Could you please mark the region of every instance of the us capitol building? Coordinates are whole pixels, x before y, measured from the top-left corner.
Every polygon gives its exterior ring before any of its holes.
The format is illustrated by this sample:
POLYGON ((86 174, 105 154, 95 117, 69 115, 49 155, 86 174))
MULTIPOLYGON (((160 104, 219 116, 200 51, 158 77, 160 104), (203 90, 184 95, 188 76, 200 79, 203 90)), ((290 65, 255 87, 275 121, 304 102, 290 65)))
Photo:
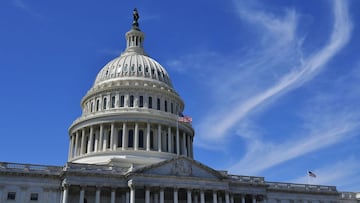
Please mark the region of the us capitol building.
POLYGON ((69 141, 68 162, 63 166, 53 166, 0 162, 0 203, 157 203, 316 203, 360 203, 360 193, 340 192, 333 186, 301 184, 267 181, 262 177, 235 175, 213 169, 193 159, 193 150, 194 130, 190 121, 179 116, 184 109, 184 102, 174 88, 166 69, 146 54, 143 47, 145 34, 140 30, 138 21, 139 16, 135 8, 133 15, 134 19, 131 29, 125 34, 126 42, 126 49, 120 56, 107 63, 99 72, 93 85, 81 101, 82 115, 72 123, 69 129, 69 141))

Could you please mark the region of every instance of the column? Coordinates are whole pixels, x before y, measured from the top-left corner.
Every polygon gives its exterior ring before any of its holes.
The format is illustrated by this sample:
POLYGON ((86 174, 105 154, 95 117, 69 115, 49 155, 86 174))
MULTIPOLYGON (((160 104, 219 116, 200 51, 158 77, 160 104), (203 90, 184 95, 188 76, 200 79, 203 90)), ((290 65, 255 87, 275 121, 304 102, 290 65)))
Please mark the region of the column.
POLYGON ((160 188, 160 203, 164 203, 164 188, 160 188))
POLYGON ((87 153, 89 153, 93 151, 92 147, 93 145, 93 126, 91 126, 90 129, 90 133, 88 142, 87 153))
POLYGON ((161 139, 162 141, 161 136, 161 126, 159 123, 158 128, 158 151, 161 152, 162 150, 162 146, 161 139))
POLYGON ((204 192, 202 189, 200 192, 200 201, 201 203, 205 203, 205 197, 204 192))
POLYGON ((103 124, 100 124, 99 136, 98 147, 98 151, 102 151, 103 139, 103 128, 104 128, 103 124))
POLYGON ((123 124, 122 139, 122 150, 125 150, 127 145, 127 133, 126 133, 127 131, 126 126, 127 128, 125 121, 123 124))
POLYGON ((179 128, 177 128, 176 135, 176 147, 177 155, 180 155, 180 150, 179 135, 179 128))
POLYGON ((116 191, 115 187, 114 189, 113 187, 111 190, 111 203, 115 203, 116 191))
POLYGON ((78 156, 79 150, 79 140, 78 142, 79 138, 79 133, 80 132, 76 131, 75 140, 75 144, 74 148, 75 154, 74 152, 74 157, 78 156))
POLYGON ((150 203, 150 190, 147 186, 145 189, 145 203, 150 203))
POLYGON ((130 186, 130 203, 135 203, 135 190, 134 186, 130 186))
POLYGON ((182 154, 186 156, 187 156, 186 140, 186 134, 187 133, 183 132, 182 143, 182 150, 183 148, 182 152, 184 152, 182 154))
POLYGON ((68 187, 69 186, 65 185, 63 187, 63 192, 62 203, 68 203, 68 187))
POLYGON ((84 199, 85 191, 84 187, 81 187, 80 194, 79 203, 84 203, 84 199))
POLYGON ((230 197, 230 203, 234 203, 234 196, 233 193, 230 197))
POLYGON ((100 203, 100 197, 101 189, 100 191, 101 188, 100 187, 96 187, 96 188, 95 203, 100 203))
POLYGON ((256 203, 256 195, 252 195, 252 203, 256 203))
POLYGON ((225 192, 225 203, 230 203, 229 194, 228 192, 225 192))
POLYGON ((139 138, 139 133, 138 124, 136 121, 135 126, 134 132, 135 130, 134 135, 134 150, 138 150, 139 138))
POLYGON ((147 123, 147 127, 146 140, 146 151, 150 151, 150 141, 151 143, 150 138, 150 123, 147 123))
POLYGON ((95 131, 95 139, 94 148, 94 152, 97 152, 98 151, 98 147, 99 143, 98 145, 99 141, 99 131, 95 131))
POLYGON ((68 161, 69 160, 72 158, 72 154, 73 148, 72 149, 73 145, 73 142, 74 138, 72 137, 74 137, 71 133, 69 143, 68 161))
POLYGON ((172 139, 171 128, 169 125, 168 130, 168 152, 171 153, 172 151, 172 139))
POLYGON ((187 203, 192 203, 192 198, 191 191, 189 188, 187 191, 187 203))
POLYGON ((102 142, 103 148, 102 150, 105 151, 106 151, 106 150, 108 146, 107 143, 108 145, 109 134, 109 130, 105 129, 104 131, 103 140, 103 144, 102 142))
POLYGON ((85 128, 83 128, 82 131, 81 146, 81 154, 82 156, 85 152, 85 128))
POLYGON ((241 195, 241 203, 245 203, 245 195, 241 195))
POLYGON ((111 128, 110 143, 110 150, 116 150, 115 141, 114 143, 115 137, 115 123, 111 123, 111 128))
POLYGON ((213 203, 217 203, 217 192, 215 191, 213 191, 213 203))
POLYGON ((174 203, 178 203, 178 189, 176 188, 174 188, 173 199, 174 203))

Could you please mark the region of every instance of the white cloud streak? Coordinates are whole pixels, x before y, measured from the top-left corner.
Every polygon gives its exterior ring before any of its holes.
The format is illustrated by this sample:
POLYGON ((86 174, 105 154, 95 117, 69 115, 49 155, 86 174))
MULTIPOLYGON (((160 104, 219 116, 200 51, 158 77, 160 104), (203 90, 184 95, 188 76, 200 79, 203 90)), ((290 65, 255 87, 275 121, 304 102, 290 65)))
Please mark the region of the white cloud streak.
POLYGON ((34 10, 28 5, 26 4, 21 0, 13 0, 12 2, 14 6, 23 11, 31 15, 36 17, 40 17, 41 19, 42 15, 41 14, 34 10))
MULTIPOLYGON (((284 93, 301 85, 315 76, 334 55, 340 51, 343 46, 347 43, 350 37, 352 26, 348 16, 347 6, 344 1, 334 1, 334 12, 335 22, 329 42, 319 51, 311 55, 306 59, 304 60, 302 65, 284 76, 274 85, 251 97, 247 100, 243 102, 243 101, 233 105, 235 107, 226 111, 218 113, 214 113, 205 119, 203 123, 200 124, 200 136, 202 135, 209 139, 217 140, 222 139, 228 135, 227 132, 231 129, 242 119, 248 115, 248 114, 275 97, 279 96, 284 93), (215 121, 218 125, 212 125, 215 121), (221 116, 221 120, 217 119, 221 116)), ((256 18, 264 24, 271 22, 270 17, 264 17, 264 15, 258 15, 261 16, 256 18)), ((284 26, 279 26, 281 27, 291 27, 293 31, 295 28, 288 23, 283 23, 284 26)), ((284 32, 290 32, 288 28, 283 28, 279 30, 285 30, 284 32)), ((279 25, 280 21, 276 20, 271 20, 279 25)), ((290 17, 291 21, 295 17, 290 17)))

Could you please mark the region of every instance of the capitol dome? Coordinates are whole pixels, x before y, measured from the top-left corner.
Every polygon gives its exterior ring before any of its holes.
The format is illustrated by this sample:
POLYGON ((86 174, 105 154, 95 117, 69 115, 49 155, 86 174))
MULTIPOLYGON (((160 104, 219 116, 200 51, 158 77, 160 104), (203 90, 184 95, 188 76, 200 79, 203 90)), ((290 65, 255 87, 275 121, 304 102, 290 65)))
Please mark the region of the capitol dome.
POLYGON ((135 166, 152 164, 179 156, 193 157, 193 146, 194 130, 189 122, 179 122, 179 115, 184 111, 184 102, 172 86, 171 80, 165 68, 146 54, 143 47, 144 39, 144 33, 139 29, 138 16, 134 18, 131 29, 125 34, 126 42, 126 49, 120 56, 110 61, 99 71, 93 84, 81 101, 82 115, 73 122, 69 129, 70 143, 68 161, 75 163, 98 164, 114 164, 124 166, 135 166))

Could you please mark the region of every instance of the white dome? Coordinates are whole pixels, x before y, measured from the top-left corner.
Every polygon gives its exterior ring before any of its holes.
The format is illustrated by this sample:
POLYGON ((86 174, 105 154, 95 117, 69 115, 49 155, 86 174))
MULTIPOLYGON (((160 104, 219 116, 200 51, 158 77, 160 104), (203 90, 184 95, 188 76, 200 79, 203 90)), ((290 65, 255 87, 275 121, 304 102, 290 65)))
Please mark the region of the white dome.
POLYGON ((111 80, 111 81, 116 80, 131 80, 132 78, 137 79, 147 79, 159 81, 164 83, 171 87, 173 87, 169 76, 165 69, 155 60, 145 55, 140 54, 137 52, 128 52, 126 51, 120 56, 107 63, 98 74, 95 81, 94 86, 98 85, 104 82, 111 80))

